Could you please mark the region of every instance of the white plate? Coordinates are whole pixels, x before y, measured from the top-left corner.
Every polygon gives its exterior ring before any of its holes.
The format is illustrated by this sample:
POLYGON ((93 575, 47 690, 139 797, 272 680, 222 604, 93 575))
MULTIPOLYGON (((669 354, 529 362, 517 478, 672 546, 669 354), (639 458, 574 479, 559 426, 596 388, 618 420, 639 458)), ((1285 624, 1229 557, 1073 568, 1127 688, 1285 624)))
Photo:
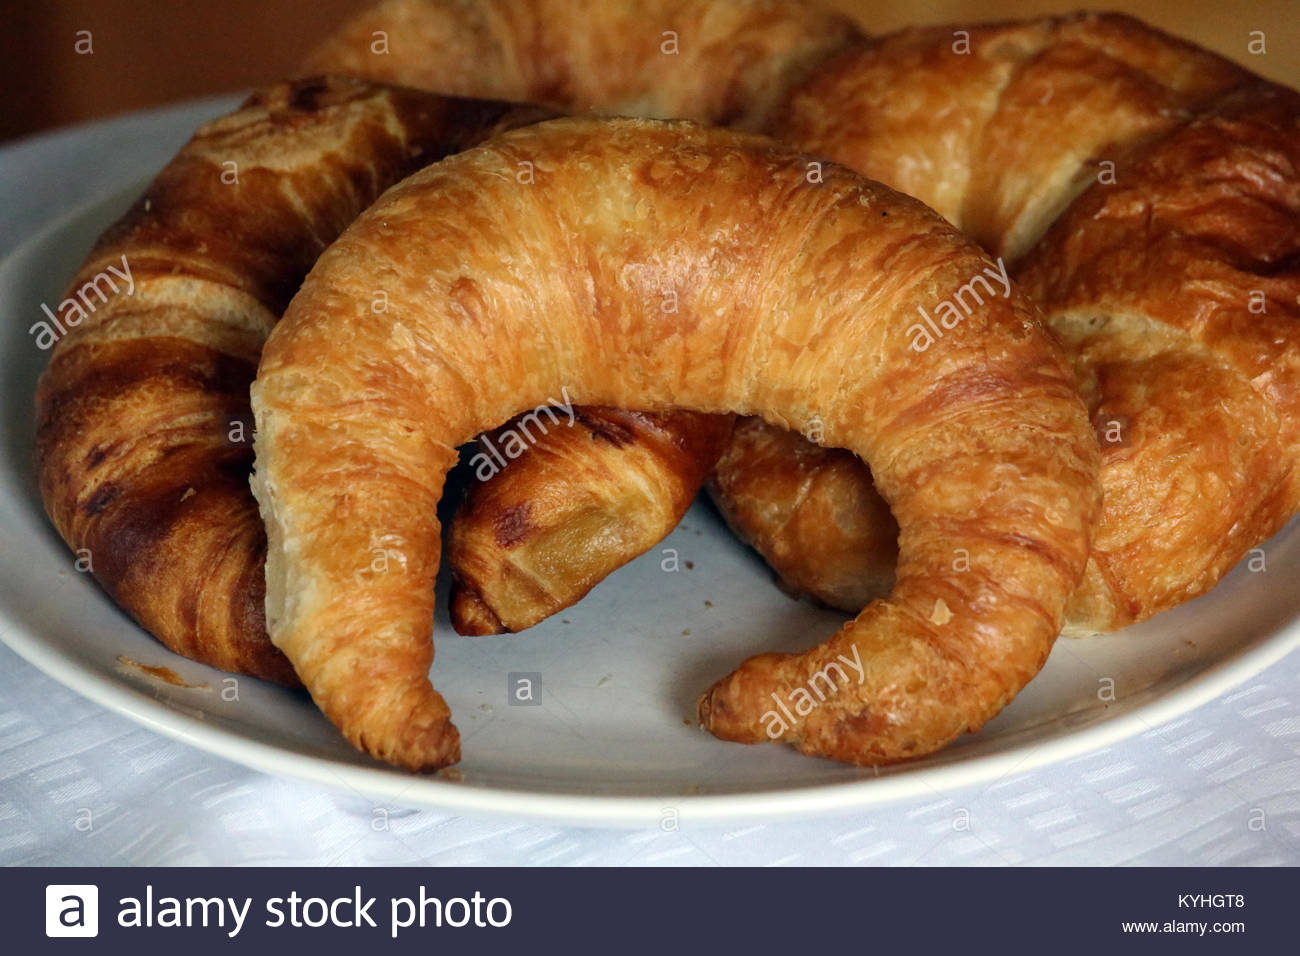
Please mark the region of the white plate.
POLYGON ((997 779, 1100 747, 1151 728, 1210 699, 1265 668, 1300 643, 1300 590, 1292 584, 1300 556, 1300 523, 1294 523, 1266 546, 1266 572, 1238 568, 1209 596, 1115 636, 1058 642, 1044 671, 994 722, 932 758, 877 772, 801 756, 780 745, 748 747, 717 741, 693 726, 696 695, 751 652, 803 648, 835 631, 842 617, 789 599, 774 587, 761 561, 730 537, 711 508, 698 503, 664 544, 611 577, 576 607, 518 637, 460 638, 439 614, 434 682, 447 697, 463 736, 464 759, 455 772, 420 778, 379 766, 347 746, 304 695, 241 677, 232 701, 230 677, 169 653, 129 619, 82 573, 45 518, 32 476, 32 400, 36 378, 47 360, 28 333, 43 301, 52 305, 98 233, 127 206, 139 186, 72 214, 29 242, 0 267, 0 308, 7 317, 0 340, 4 384, 0 391, 0 637, 24 658, 80 694, 162 733, 259 770, 350 789, 378 802, 589 825, 643 825, 752 820, 840 812, 997 779), (540 706, 508 706, 508 673, 540 673, 540 706), (171 686, 119 661, 123 657, 172 670, 195 688, 171 686))

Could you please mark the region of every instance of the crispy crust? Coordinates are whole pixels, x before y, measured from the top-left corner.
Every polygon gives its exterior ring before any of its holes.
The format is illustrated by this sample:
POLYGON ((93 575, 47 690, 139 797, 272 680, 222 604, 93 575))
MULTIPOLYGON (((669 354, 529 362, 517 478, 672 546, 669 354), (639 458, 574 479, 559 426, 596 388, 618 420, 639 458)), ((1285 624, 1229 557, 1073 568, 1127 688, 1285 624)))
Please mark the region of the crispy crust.
POLYGON ((133 285, 111 296, 58 341, 37 391, 37 466, 42 497, 54 525, 73 550, 87 549, 95 578, 119 605, 172 650, 212 666, 290 684, 298 682, 288 661, 267 640, 264 624, 264 534, 247 482, 252 463, 252 422, 248 397, 262 343, 319 252, 383 190, 416 167, 486 136, 513 106, 450 99, 333 77, 278 84, 253 95, 240 109, 203 127, 153 182, 129 212, 103 235, 69 287, 69 295, 125 257, 133 285))
POLYGON ((578 403, 759 414, 825 435, 867 459, 900 524, 901 558, 895 590, 829 641, 804 655, 755 657, 705 695, 699 711, 706 728, 729 740, 782 738, 808 752, 866 764, 924 754, 989 720, 1042 666, 1085 562, 1097 504, 1096 446, 1068 364, 1020 296, 994 300, 927 353, 913 354, 906 331, 917 306, 946 298, 990 262, 921 204, 846 174, 827 189, 804 188, 805 159, 759 140, 724 131, 642 121, 557 120, 507 134, 417 174, 386 194, 326 251, 267 344, 252 395, 257 434, 254 488, 268 530, 268 627, 326 714, 354 743, 377 757, 416 770, 443 766, 459 757, 459 741, 445 703, 427 681, 439 528, 431 519, 457 444, 566 388, 578 403), (869 662, 862 676, 774 735, 766 719, 772 693, 790 694, 834 665, 839 654, 869 662), (367 571, 376 540, 405 558, 383 575, 367 571), (393 306, 378 323, 360 306, 383 287, 393 306), (972 558, 966 573, 952 573, 951 548, 966 546, 972 558), (657 291, 678 289, 679 313, 661 312, 657 291), (541 173, 526 186, 511 174, 525 158, 541 173))
MULTIPOLYGON (((969 27, 970 53, 954 52, 955 27, 909 30, 846 53, 794 94, 776 131, 781 137, 915 195, 1015 265, 1011 272, 1044 313, 1074 361, 1102 446, 1104 504, 1086 577, 1067 614, 1070 634, 1116 630, 1202 594, 1300 509, 1296 463, 1300 450, 1300 335, 1300 96, 1123 15, 1078 16, 969 27)), ((752 502, 738 530, 756 543, 778 538, 779 468, 770 457, 750 456, 751 487, 774 489, 770 497, 752 502)), ((834 581, 873 570, 848 547, 841 562, 790 546, 804 589, 826 598, 834 581)), ((865 488, 826 483, 803 506, 836 511, 872 494, 865 488)), ((865 521, 857 531, 865 549, 888 530, 865 521)))
POLYGON ((573 408, 569 422, 559 417, 549 430, 537 432, 535 411, 530 432, 528 418, 516 419, 481 441, 482 449, 471 454, 482 470, 452 521, 446 558, 452 571, 451 620, 457 633, 481 635, 519 631, 578 601, 607 574, 648 550, 677 525, 715 463, 731 430, 731 417, 675 410, 658 414, 587 406, 573 408), (491 456, 518 433, 520 421, 531 438, 525 455, 508 459, 498 472, 491 456))
POLYGON ((687 119, 757 128, 789 87, 832 52, 861 36, 849 19, 800 0, 606 0, 592 4, 561 0, 386 0, 349 21, 310 57, 308 70, 341 73, 450 94, 537 103, 572 112, 687 119))

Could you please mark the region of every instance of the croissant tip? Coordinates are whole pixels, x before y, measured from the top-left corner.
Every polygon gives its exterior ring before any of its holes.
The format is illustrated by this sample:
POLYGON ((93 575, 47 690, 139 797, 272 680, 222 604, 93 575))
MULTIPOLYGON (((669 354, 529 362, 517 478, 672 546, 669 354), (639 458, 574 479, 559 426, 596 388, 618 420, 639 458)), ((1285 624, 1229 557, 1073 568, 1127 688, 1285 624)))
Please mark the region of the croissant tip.
POLYGON ((445 769, 459 762, 461 758, 460 735, 455 725, 448 718, 440 718, 422 727, 408 726, 396 737, 383 746, 376 746, 374 741, 366 739, 364 735, 353 740, 354 744, 377 759, 415 773, 426 774, 445 769))
POLYGON ((712 709, 711 695, 711 691, 703 694, 698 700, 696 709, 697 725, 706 729, 709 727, 712 709))
POLYGON ((462 636, 486 636, 510 633, 510 629, 504 624, 483 598, 477 589, 461 581, 453 581, 450 602, 450 615, 452 626, 456 633, 462 636))

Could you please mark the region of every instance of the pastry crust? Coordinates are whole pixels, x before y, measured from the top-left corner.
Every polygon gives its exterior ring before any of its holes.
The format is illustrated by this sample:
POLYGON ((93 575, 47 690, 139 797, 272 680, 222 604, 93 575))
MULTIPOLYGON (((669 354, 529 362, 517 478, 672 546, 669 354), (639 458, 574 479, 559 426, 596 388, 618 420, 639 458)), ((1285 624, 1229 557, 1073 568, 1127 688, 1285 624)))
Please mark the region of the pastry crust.
POLYGON ((246 481, 252 465, 252 424, 248 393, 264 339, 321 250, 386 187, 416 167, 486 136, 514 106, 450 99, 347 79, 315 78, 267 87, 230 114, 202 127, 123 217, 103 235, 69 286, 69 295, 92 282, 102 291, 89 297, 94 310, 58 340, 37 392, 37 468, 42 498, 55 527, 116 602, 170 649, 211 666, 290 684, 297 683, 291 666, 266 638, 264 622, 264 533, 246 481), (118 292, 102 280, 104 274, 117 278, 118 292))
POLYGON ((708 483, 709 494, 735 533, 756 549, 774 571, 781 586, 795 596, 809 596, 827 605, 855 614, 872 601, 888 594, 894 586, 898 529, 887 504, 876 491, 868 468, 858 457, 843 449, 821 447, 797 433, 770 425, 757 417, 740 419, 708 483))
POLYGON ((755 657, 704 695, 700 719, 717 736, 746 742, 781 738, 812 754, 875 764, 927 753, 991 718, 1042 666, 1083 568, 1098 502, 1095 441, 1065 357, 1018 294, 991 300, 932 349, 916 354, 907 331, 918 309, 951 296, 991 262, 921 204, 844 171, 830 187, 807 189, 805 158, 758 138, 678 123, 568 119, 517 130, 416 174, 387 193, 326 250, 267 344, 252 395, 257 431, 254 489, 268 532, 267 615, 271 633, 328 717, 358 746, 384 760, 422 771, 456 761, 460 744, 445 703, 429 683, 434 576, 440 559, 436 506, 457 445, 566 389, 579 404, 756 414, 823 434, 867 460, 901 527, 896 589, 830 640, 804 654, 755 657), (844 680, 815 707, 774 729, 771 698, 823 685, 849 658, 863 663, 860 681, 844 680), (371 550, 380 542, 403 559, 373 572, 371 550), (377 322, 365 307, 379 287, 392 305, 377 322), (679 291, 678 313, 657 308, 663 287, 679 291), (952 548, 971 554, 967 571, 953 572, 952 548), (513 174, 524 160, 539 174, 526 186, 513 174))
MULTIPOLYGON (((923 199, 1010 264, 1011 274, 1044 312, 1075 364, 1102 446, 1104 505, 1086 578, 1067 611, 1068 634, 1117 630, 1202 594, 1296 513, 1300 424, 1297 383, 1300 349, 1300 96, 1123 15, 1087 15, 968 27, 969 53, 955 52, 953 27, 909 30, 846 53, 794 94, 776 131, 780 137, 923 199)), ((769 518, 781 508, 780 466, 769 454, 745 459, 756 494, 738 530, 760 546, 784 532, 769 518)), ((803 588, 838 605, 833 582, 874 570, 848 546, 836 562, 817 550, 786 546, 803 588)), ((867 488, 825 483, 801 504, 836 512, 871 494, 867 488)), ((880 541, 887 529, 867 522, 841 528, 863 548, 880 541)), ((769 431, 750 440, 776 446, 791 439, 769 431)))
POLYGON ((340 73, 455 95, 538 103, 569 112, 685 119, 758 128, 791 85, 835 51, 861 35, 849 19, 803 0, 601 0, 597 4, 566 0, 387 0, 353 18, 317 49, 306 64, 310 71, 340 73))
POLYGON ((720 453, 732 428, 732 417, 676 410, 657 414, 578 405, 545 419, 535 410, 483 438, 469 461, 476 477, 455 515, 448 538, 447 561, 452 573, 450 608, 453 629, 468 636, 520 631, 577 602, 606 575, 659 543, 679 523, 720 453), (517 457, 516 443, 527 450, 517 457))

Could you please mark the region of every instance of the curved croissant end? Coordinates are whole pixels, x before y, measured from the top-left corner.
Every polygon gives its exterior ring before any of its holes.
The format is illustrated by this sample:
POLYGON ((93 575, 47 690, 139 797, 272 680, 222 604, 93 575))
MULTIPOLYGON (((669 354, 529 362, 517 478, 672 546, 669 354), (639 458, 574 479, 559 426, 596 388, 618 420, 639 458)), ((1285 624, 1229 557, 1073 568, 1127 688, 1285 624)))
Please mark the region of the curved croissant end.
POLYGON ((430 769, 456 760, 460 746, 445 703, 429 684, 433 587, 441 542, 434 511, 457 445, 525 410, 566 394, 580 404, 758 414, 849 449, 867 461, 901 528, 896 589, 822 645, 800 655, 756 657, 708 692, 699 709, 708 730, 732 740, 785 739, 806 751, 864 764, 921 754, 985 723, 1042 667, 1085 562, 1097 500, 1097 447, 1066 362, 1024 301, 1011 292, 972 309, 927 348, 915 349, 918 306, 933 312, 992 262, 921 204, 845 172, 819 188, 807 185, 804 158, 760 138, 682 123, 569 119, 516 131, 422 171, 391 190, 324 253, 264 350, 252 397, 257 426, 255 491, 268 531, 268 628, 326 714, 358 747, 407 768, 430 769), (383 316, 368 308, 377 288, 389 296, 383 316), (375 547, 388 551, 387 573, 372 571, 375 547), (661 292, 677 291, 678 311, 660 310, 661 292), (956 548, 970 557, 955 571, 956 548))
POLYGON ((450 617, 456 633, 482 635, 520 631, 577 602, 608 574, 650 549, 674 529, 692 502, 721 452, 732 427, 732 418, 678 410, 650 413, 611 408, 562 406, 557 410, 531 411, 480 440, 481 449, 469 459, 476 478, 456 512, 447 543, 447 562, 452 574, 450 617), (504 460, 498 448, 518 457, 504 460))
POLYGON ((869 471, 859 458, 841 449, 825 448, 796 433, 773 426, 755 417, 738 421, 707 485, 710 496, 735 534, 756 550, 770 566, 783 590, 795 596, 808 596, 830 607, 856 614, 873 600, 889 593, 894 585, 898 529, 889 508, 876 491, 869 471))

